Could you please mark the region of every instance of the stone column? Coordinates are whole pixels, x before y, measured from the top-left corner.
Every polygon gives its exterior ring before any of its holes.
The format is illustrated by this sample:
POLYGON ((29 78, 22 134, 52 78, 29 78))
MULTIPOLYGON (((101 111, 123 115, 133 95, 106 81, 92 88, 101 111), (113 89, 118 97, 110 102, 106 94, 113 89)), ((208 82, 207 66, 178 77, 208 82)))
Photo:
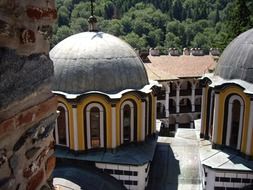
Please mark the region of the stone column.
POLYGON ((166 92, 165 97, 165 115, 166 113, 165 117, 168 118, 169 116, 169 97, 170 89, 169 84, 166 83, 165 90, 166 88, 166 90, 165 94, 166 92))
POLYGON ((180 86, 178 83, 176 91, 176 113, 180 113, 180 101, 179 103, 180 97, 180 86))
POLYGON ((49 49, 49 44, 48 40, 52 33, 52 24, 56 20, 57 14, 54 0, 39 0, 35 1, 21 0, 17 1, 11 0, 3 0, 0 4, 0 58, 1 71, 0 94, 0 189, 9 189, 7 190, 22 189, 30 190, 37 189, 50 189, 47 179, 50 177, 55 165, 53 131, 55 127, 57 101, 51 91, 51 80, 53 73, 53 64, 48 55, 49 49))
POLYGON ((154 121, 152 122, 154 122, 154 126, 153 133, 157 132, 156 131, 156 125, 157 111, 156 107, 157 103, 157 98, 155 95, 154 100, 154 105, 155 105, 153 109, 154 109, 154 113, 155 113, 154 117, 154 121))
POLYGON ((202 98, 201 102, 202 100, 201 105, 202 106, 201 113, 201 123, 200 136, 203 137, 205 137, 203 136, 208 134, 205 134, 205 124, 206 120, 204 120, 204 116, 206 112, 207 107, 206 109, 205 104, 207 100, 206 99, 206 95, 207 91, 205 87, 203 87, 202 90, 202 98))
POLYGON ((115 106, 117 105, 112 105, 111 109, 112 119, 112 147, 113 149, 116 148, 116 108, 115 106))
POLYGON ((220 94, 217 92, 215 92, 215 97, 214 112, 213 123, 214 127, 213 128, 212 143, 217 144, 218 140, 218 129, 219 125, 218 127, 219 111, 219 98, 220 94))
MULTIPOLYGON (((77 113, 77 109, 76 105, 74 105, 72 106, 73 114, 73 125, 74 141, 74 150, 78 150, 78 122, 77 113)), ((88 141, 89 142, 90 142, 89 138, 88 141)))
POLYGON ((141 141, 144 141, 145 139, 145 128, 146 124, 145 120, 146 106, 145 101, 142 101, 141 106, 142 104, 142 119, 141 117, 142 122, 141 137, 141 141))
POLYGON ((253 101, 251 98, 250 105, 250 109, 249 122, 248 126, 247 139, 246 154, 246 155, 250 155, 251 154, 252 140, 253 124, 253 101))
POLYGON ((192 84, 192 88, 191 99, 192 108, 192 112, 195 112, 195 84, 192 84))

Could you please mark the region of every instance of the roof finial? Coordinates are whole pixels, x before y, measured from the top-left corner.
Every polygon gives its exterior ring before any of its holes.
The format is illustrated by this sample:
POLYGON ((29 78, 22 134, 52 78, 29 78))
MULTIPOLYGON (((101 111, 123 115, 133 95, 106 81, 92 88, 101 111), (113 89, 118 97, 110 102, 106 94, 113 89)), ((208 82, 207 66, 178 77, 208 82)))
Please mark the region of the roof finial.
POLYGON ((95 0, 90 0, 91 2, 91 15, 88 20, 89 24, 89 30, 90 32, 95 31, 97 31, 97 27, 96 26, 97 20, 95 16, 94 15, 94 8, 93 1, 95 0))

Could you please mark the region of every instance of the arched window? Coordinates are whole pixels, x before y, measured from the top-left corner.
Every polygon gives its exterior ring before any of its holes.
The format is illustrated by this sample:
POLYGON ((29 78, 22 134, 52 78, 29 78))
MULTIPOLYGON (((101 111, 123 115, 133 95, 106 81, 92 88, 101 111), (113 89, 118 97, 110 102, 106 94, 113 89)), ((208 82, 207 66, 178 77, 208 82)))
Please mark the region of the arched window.
POLYGON ((133 141, 134 139, 134 134, 135 126, 134 128, 135 123, 134 112, 134 104, 130 101, 126 101, 122 104, 121 109, 121 144, 125 143, 129 143, 133 141))
POLYGON ((69 141, 68 124, 68 113, 67 109, 64 104, 59 104, 57 110, 59 111, 59 115, 56 122, 55 135, 56 144, 59 145, 65 146, 69 146, 69 141))
POLYGON ((86 109, 86 125, 87 141, 87 145, 88 149, 93 148, 103 148, 104 146, 104 109, 100 104, 96 103, 91 103, 93 104, 89 104, 86 109))
POLYGON ((244 103, 241 97, 236 95, 234 95, 230 97, 228 105, 228 112, 227 121, 226 137, 226 145, 236 149, 238 150, 240 149, 242 136, 243 124, 244 104, 244 103))
POLYGON ((123 109, 123 143, 129 143, 131 140, 131 109, 129 105, 125 105, 123 109))

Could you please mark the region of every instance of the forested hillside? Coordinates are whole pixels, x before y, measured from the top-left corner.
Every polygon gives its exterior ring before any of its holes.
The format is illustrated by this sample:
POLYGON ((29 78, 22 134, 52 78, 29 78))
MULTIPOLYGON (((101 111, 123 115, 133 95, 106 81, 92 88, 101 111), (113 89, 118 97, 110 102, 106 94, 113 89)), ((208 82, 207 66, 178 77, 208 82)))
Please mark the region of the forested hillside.
MULTIPOLYGON (((199 47, 207 50, 212 47, 217 47, 223 49, 235 36, 248 29, 253 27, 253 0, 95 0, 95 14, 98 19, 98 26, 101 31, 110 33, 124 39, 135 48, 142 49, 146 49, 150 47, 158 47, 163 50, 173 47, 181 49, 185 47, 199 47)), ((90 0, 57 0, 58 20, 54 28, 54 33, 51 44, 53 46, 63 39, 70 35, 88 30, 88 24, 87 20, 90 15, 90 0)))

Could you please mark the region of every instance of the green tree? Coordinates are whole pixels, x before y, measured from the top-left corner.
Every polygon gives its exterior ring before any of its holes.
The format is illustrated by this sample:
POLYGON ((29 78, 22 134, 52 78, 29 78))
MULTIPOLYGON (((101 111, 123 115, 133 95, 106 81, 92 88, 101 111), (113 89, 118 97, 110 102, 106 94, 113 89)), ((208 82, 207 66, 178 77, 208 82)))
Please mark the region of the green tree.
POLYGON ((64 6, 61 6, 58 10, 58 22, 59 26, 66 25, 70 24, 69 23, 69 13, 68 9, 64 6))
POLYGON ((232 6, 229 7, 227 14, 228 14, 227 16, 228 20, 226 24, 227 26, 227 33, 229 34, 230 40, 234 38, 240 34, 241 33, 247 30, 252 27, 251 18, 250 20, 251 14, 252 14, 247 6, 247 1, 245 0, 235 0, 232 5, 232 6))
POLYGON ((142 47, 147 47, 147 39, 146 41, 145 36, 141 37, 140 37, 136 34, 132 32, 128 34, 127 35, 122 37, 125 41, 129 43, 133 48, 142 49, 144 48, 142 47))

